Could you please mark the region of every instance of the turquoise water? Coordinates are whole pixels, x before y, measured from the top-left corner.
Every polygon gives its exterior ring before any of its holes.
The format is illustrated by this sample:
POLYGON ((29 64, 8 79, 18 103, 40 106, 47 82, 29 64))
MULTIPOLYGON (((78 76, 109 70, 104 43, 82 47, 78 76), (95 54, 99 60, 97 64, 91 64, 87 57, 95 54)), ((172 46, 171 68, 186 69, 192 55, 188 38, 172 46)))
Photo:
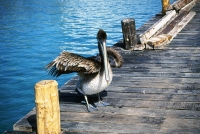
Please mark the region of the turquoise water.
POLYGON ((97 51, 96 33, 100 27, 102 28, 107 32, 108 36, 107 44, 111 46, 122 39, 121 26, 121 20, 125 18, 135 18, 137 28, 141 26, 153 16, 161 10, 161 0, 128 0, 124 1, 90 0, 68 0, 64 1, 60 0, 38 0, 2 0, 0 3, 0 97, 0 134, 6 130, 12 130, 12 125, 30 111, 35 106, 34 99, 34 85, 41 80, 48 79, 53 79, 57 80, 60 86, 77 74, 64 75, 58 78, 54 78, 50 76, 43 70, 45 65, 56 57, 61 51, 65 50, 85 56, 95 55, 97 51))

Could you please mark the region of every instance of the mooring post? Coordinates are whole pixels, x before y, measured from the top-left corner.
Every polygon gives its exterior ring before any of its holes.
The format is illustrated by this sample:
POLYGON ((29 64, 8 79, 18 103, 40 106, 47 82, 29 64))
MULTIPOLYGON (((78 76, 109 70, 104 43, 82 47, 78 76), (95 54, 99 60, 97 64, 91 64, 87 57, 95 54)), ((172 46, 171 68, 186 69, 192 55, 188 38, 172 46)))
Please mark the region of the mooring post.
POLYGON ((127 50, 133 50, 134 48, 137 44, 137 37, 136 33, 135 20, 132 18, 127 18, 121 21, 123 36, 123 38, 126 51, 127 50))
POLYGON ((61 130, 60 127, 60 111, 58 95, 58 83, 54 80, 43 80, 35 84, 35 95, 36 111, 37 129, 37 133, 40 134, 59 134, 61 130))
POLYGON ((168 8, 170 5, 170 0, 162 0, 162 14, 163 16, 166 15, 167 6, 168 8))

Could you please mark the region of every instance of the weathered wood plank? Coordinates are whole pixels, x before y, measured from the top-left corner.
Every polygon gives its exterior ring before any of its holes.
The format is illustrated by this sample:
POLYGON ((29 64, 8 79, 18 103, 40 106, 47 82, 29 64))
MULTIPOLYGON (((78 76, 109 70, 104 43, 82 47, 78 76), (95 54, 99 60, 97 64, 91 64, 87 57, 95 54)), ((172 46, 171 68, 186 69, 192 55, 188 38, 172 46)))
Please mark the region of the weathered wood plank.
POLYGON ((144 116, 143 120, 147 119, 145 120, 150 123, 148 124, 150 125, 143 124, 145 123, 137 124, 117 124, 122 121, 120 121, 113 123, 115 124, 111 124, 108 122, 106 122, 107 120, 106 121, 101 123, 93 122, 72 121, 65 121, 67 122, 62 121, 62 126, 63 130, 67 130, 74 131, 72 130, 79 131, 83 131, 88 130, 88 132, 108 132, 129 133, 135 132, 136 133, 144 132, 145 133, 154 133, 161 127, 158 125, 152 123, 158 123, 162 124, 162 127, 166 129, 173 129, 171 130, 179 129, 179 132, 181 129, 186 130, 190 129, 189 130, 193 129, 200 130, 200 128, 198 128, 200 124, 200 122, 199 120, 187 119, 183 119, 167 118, 167 119, 163 121, 163 118, 160 119, 146 118, 144 116), (126 127, 126 129, 123 129, 123 127, 126 127), (73 127, 71 126, 72 124, 73 126, 73 127), (103 131, 102 130, 103 127, 103 131))
POLYGON ((161 82, 165 80, 162 78, 166 78, 166 79, 170 78, 174 78, 175 79, 170 79, 169 82, 181 82, 183 83, 184 81, 184 80, 182 81, 182 78, 185 79, 186 83, 191 84, 196 83, 194 82, 199 83, 199 74, 195 73, 190 74, 186 73, 175 73, 161 72, 157 73, 155 72, 147 73, 149 72, 145 73, 146 72, 142 73, 138 72, 131 73, 128 71, 122 71, 121 74, 115 75, 113 76, 116 76, 112 79, 117 80, 119 79, 116 77, 126 77, 126 78, 121 80, 125 81, 127 79, 132 79, 133 76, 134 78, 135 79, 131 81, 141 81, 146 82, 144 81, 151 79, 151 78, 155 78, 157 79, 152 79, 152 82, 156 81, 158 82, 160 81, 161 82), (196 78, 196 81, 194 81, 191 79, 196 78), (187 82, 188 77, 190 80, 188 81, 187 82), (163 80, 158 80, 161 78, 163 80), (137 79, 139 76, 139 80, 137 79))
POLYGON ((189 11, 200 1, 198 0, 192 0, 192 1, 182 8, 181 7, 180 11, 189 11))
POLYGON ((172 133, 170 134, 174 133, 178 133, 176 134, 184 132, 184 134, 192 134, 190 133, 195 134, 199 134, 200 130, 199 128, 178 128, 180 129, 174 128, 168 128, 170 129, 162 128, 164 129, 156 133, 159 134, 167 134, 172 133))
POLYGON ((176 16, 172 21, 163 28, 160 29, 156 34, 157 35, 155 35, 146 41, 148 42, 145 44, 149 46, 146 46, 146 49, 150 49, 151 46, 154 49, 161 49, 173 39, 185 26, 194 16, 197 13, 193 12, 182 12, 176 16), (158 36, 162 36, 163 34, 169 36, 166 38, 161 38, 158 36))
MULTIPOLYGON (((165 81, 161 82, 152 82, 136 81, 130 81, 128 82, 119 82, 116 84, 115 85, 115 86, 120 87, 124 87, 124 88, 128 87, 133 88, 147 88, 162 89, 168 88, 173 89, 171 88, 180 89, 194 89, 196 90, 200 88, 200 85, 197 83, 188 84, 184 83, 185 84, 181 83, 177 83, 163 82, 165 81)), ((114 85, 114 82, 113 83, 114 85)))
MULTIPOLYGON (((135 66, 133 67, 127 68, 127 71, 124 71, 122 69, 122 72, 118 75, 122 74, 120 75, 123 75, 123 72, 126 73, 132 73, 139 72, 143 71, 143 73, 150 73, 148 72, 154 73, 158 72, 159 73, 165 73, 169 72, 180 73, 189 73, 187 72, 198 73, 200 71, 200 67, 195 67, 197 68, 193 67, 189 68, 190 69, 184 68, 177 68, 179 69, 175 68, 169 68, 155 67, 156 68, 151 67, 153 68, 149 67, 148 68, 135 66)), ((129 76, 129 74, 126 75, 129 76)))
POLYGON ((174 9, 178 12, 180 9, 181 11, 181 7, 182 8, 188 4, 192 1, 194 0, 178 0, 176 1, 167 8, 167 10, 173 10, 174 9))
POLYGON ((196 12, 189 12, 189 14, 185 16, 181 22, 176 25, 178 26, 174 27, 174 29, 169 32, 169 33, 167 34, 172 35, 172 39, 184 28, 191 19, 195 16, 196 12))
POLYGON ((134 100, 122 99, 121 100, 114 98, 105 98, 104 101, 108 102, 114 106, 121 107, 125 106, 126 107, 144 108, 153 108, 160 109, 158 108, 164 109, 168 109, 181 110, 179 109, 184 110, 195 110, 199 111, 200 109, 200 102, 177 102, 169 101, 171 102, 167 101, 160 101, 157 100, 155 101, 134 100))
POLYGON ((137 133, 142 133, 140 132, 147 133, 156 133, 156 132, 159 128, 160 127, 155 125, 152 127, 148 125, 138 124, 140 125, 131 124, 133 125, 119 124, 113 124, 101 123, 97 123, 79 122, 62 122, 61 127, 65 130, 73 132, 92 132, 90 133, 94 132, 99 133, 99 132, 104 133, 137 133), (124 129, 125 128, 127 129, 124 129))
POLYGON ((169 43, 169 39, 170 41, 172 37, 172 35, 162 34, 161 35, 155 36, 151 38, 148 40, 147 41, 147 45, 151 46, 152 48, 153 46, 153 50, 155 46, 158 46, 165 43, 165 44, 169 43))
POLYGON ((181 133, 179 132, 183 133, 181 132, 186 133, 199 133, 200 131, 200 127, 199 129, 200 124, 200 120, 183 119, 170 118, 167 118, 162 125, 162 127, 160 131, 157 132, 160 133, 166 133, 167 130, 167 133, 181 133))
MULTIPOLYGON (((163 100, 157 100, 139 99, 133 99, 127 98, 129 99, 123 98, 108 98, 106 95, 104 98, 103 96, 103 101, 109 102, 113 107, 122 107, 120 108, 126 107, 143 108, 149 108, 164 109, 185 110, 194 110, 199 111, 200 109, 200 102, 187 101, 183 101, 163 100)), ((73 103, 77 103, 81 104, 81 100, 82 101, 85 99, 82 97, 69 97, 64 96, 63 98, 62 96, 62 100, 61 104, 73 103)), ((97 97, 93 98, 89 97, 89 102, 91 103, 98 102, 97 97)))
POLYGON ((165 118, 161 117, 157 117, 141 116, 136 116, 120 114, 113 114, 95 113, 87 113, 70 112, 64 111, 66 112, 61 112, 62 120, 60 121, 65 122, 69 122, 67 121, 74 122, 82 122, 99 123, 116 124, 130 125, 135 124, 151 124, 152 126, 153 127, 162 124, 165 118))
MULTIPOLYGON (((160 33, 157 34, 169 34, 169 32, 173 29, 177 27, 178 23, 180 23, 180 21, 190 12, 182 12, 176 16, 160 33)), ((173 36, 172 34, 171 36, 173 36)))
POLYGON ((146 40, 150 39, 150 37, 151 37, 160 29, 166 25, 166 23, 170 21, 170 20, 176 16, 176 11, 173 10, 171 11, 157 22, 146 31, 141 35, 140 34, 140 39, 142 44, 145 44, 146 40))
MULTIPOLYGON (((155 101, 159 100, 160 101, 167 101, 184 102, 200 102, 200 93, 199 95, 189 94, 157 94, 150 94, 145 92, 145 90, 144 89, 141 93, 125 92, 123 93, 119 91, 115 91, 111 90, 108 92, 103 92, 102 91, 101 96, 105 96, 107 98, 124 98, 132 100, 142 100, 146 101, 148 100, 155 101), (112 91, 114 92, 109 92, 112 91)), ((82 95, 75 94, 74 92, 74 94, 66 92, 62 92, 62 97, 79 97, 82 95)), ((96 97, 97 99, 97 96, 96 97)))
POLYGON ((126 82, 125 81, 124 86, 122 86, 122 83, 119 83, 115 85, 118 86, 127 87, 129 84, 130 86, 128 87, 134 88, 149 88, 147 87, 152 88, 164 88, 168 87, 169 88, 174 88, 176 89, 179 88, 177 89, 181 88, 185 89, 186 88, 192 88, 192 87, 196 89, 199 89, 200 87, 200 85, 198 83, 192 84, 185 84, 173 83, 173 84, 169 82, 164 83, 162 82, 149 82, 144 84, 144 82, 126 82))
MULTIPOLYGON (((197 78, 193 77, 195 76, 191 74, 183 73, 184 70, 183 69, 179 69, 180 72, 177 74, 177 71, 176 74, 175 72, 176 76, 171 77, 166 77, 166 74, 174 69, 163 68, 157 69, 156 68, 153 72, 154 66, 151 70, 150 68, 146 69, 147 72, 144 71, 144 68, 139 68, 132 70, 130 67, 130 71, 127 67, 124 71, 122 69, 120 74, 118 74, 114 75, 113 82, 111 83, 115 83, 115 81, 117 82, 116 85, 119 86, 123 87, 127 87, 127 84, 133 83, 129 86, 133 88, 134 87, 142 88, 146 87, 153 88, 166 88, 166 86, 169 88, 188 88, 192 87, 195 89, 196 89, 200 88, 200 85, 198 84, 200 81, 198 78, 199 75, 198 73, 194 73, 197 77, 197 78), (148 76, 148 72, 151 72, 151 76, 148 76), (143 70, 143 73, 140 73, 141 70, 143 70), (154 73, 155 75, 156 73, 157 77, 155 77, 154 73), (160 72, 158 75, 157 73, 160 71, 160 72), (133 77, 133 76, 137 76, 138 77, 133 77), (178 78, 177 75, 178 75, 179 75, 178 78), (185 79, 184 77, 185 75, 185 79), (168 85, 169 83, 169 87, 168 85)), ((77 81, 76 79, 72 80, 67 83, 72 86, 70 87, 73 89, 75 89, 75 85, 77 81)), ((191 68, 191 70, 186 70, 186 72, 189 71, 193 70, 191 68)), ((194 71, 198 71, 196 70, 194 70, 194 71)))
POLYGON ((21 119, 13 125, 13 130, 16 130, 28 132, 33 132, 33 131, 37 132, 36 123, 36 112, 37 111, 33 110, 31 111, 21 119))
MULTIPOLYGON (((176 89, 168 87, 162 88, 156 87, 158 88, 143 87, 135 88, 119 86, 117 87, 112 84, 105 90, 108 92, 114 92, 133 93, 151 94, 165 94, 170 95, 168 94, 175 95, 198 95, 200 94, 200 90, 194 87, 188 87, 176 88, 176 89)), ((60 95, 64 97, 65 97, 65 93, 67 93, 72 96, 83 96, 78 94, 74 87, 64 86, 60 91, 60 95)))
MULTIPOLYGON (((99 111, 94 111, 96 112, 92 114, 101 114, 120 115, 127 115, 141 117, 158 117, 168 118, 166 117, 172 118, 189 119, 200 119, 200 116, 199 111, 185 110, 164 109, 143 108, 125 107, 109 106, 107 107, 101 107, 100 106, 99 111)), ((64 104, 62 105, 61 106, 61 112, 71 112, 84 113, 88 113, 87 110, 84 105, 74 104, 64 104)))
POLYGON ((32 132, 18 131, 6 131, 2 134, 36 134, 36 132, 32 132))

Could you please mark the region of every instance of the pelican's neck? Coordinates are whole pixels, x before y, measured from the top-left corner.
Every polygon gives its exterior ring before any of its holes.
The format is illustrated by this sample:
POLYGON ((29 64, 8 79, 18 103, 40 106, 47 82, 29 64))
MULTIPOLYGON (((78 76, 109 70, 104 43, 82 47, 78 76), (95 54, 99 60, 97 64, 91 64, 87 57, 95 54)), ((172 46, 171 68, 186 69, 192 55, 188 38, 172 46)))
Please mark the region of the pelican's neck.
POLYGON ((104 71, 105 75, 106 82, 107 80, 108 82, 110 78, 109 75, 108 63, 109 65, 107 54, 106 45, 105 41, 101 42, 103 41, 98 40, 98 45, 99 51, 101 58, 101 70, 104 71))

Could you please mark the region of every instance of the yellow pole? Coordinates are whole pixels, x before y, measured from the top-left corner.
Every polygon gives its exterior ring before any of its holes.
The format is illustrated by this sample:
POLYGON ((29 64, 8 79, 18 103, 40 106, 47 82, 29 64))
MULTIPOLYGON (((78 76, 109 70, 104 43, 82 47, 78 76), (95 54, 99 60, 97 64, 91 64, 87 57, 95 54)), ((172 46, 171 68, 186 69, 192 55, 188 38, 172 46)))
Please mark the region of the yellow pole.
POLYGON ((166 15, 166 10, 169 5, 170 7, 170 0, 162 0, 162 14, 163 16, 166 15))
POLYGON ((54 80, 43 80, 35 84, 35 96, 36 110, 37 128, 37 133, 40 134, 59 134, 61 130, 60 127, 60 112, 58 92, 58 83, 54 80))

